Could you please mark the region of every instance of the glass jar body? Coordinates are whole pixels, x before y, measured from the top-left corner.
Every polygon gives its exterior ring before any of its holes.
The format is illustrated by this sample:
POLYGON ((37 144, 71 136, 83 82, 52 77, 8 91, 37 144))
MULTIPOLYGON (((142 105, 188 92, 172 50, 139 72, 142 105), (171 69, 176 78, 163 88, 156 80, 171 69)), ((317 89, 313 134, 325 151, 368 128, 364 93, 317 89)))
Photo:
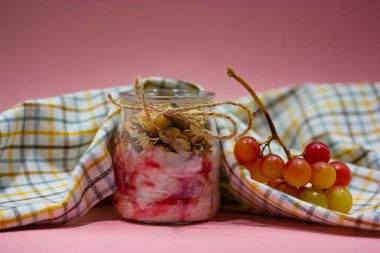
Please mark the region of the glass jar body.
MULTIPOLYGON (((144 110, 122 109, 122 120, 118 136, 114 142, 113 157, 114 170, 117 190, 114 195, 114 207, 122 218, 134 221, 153 223, 182 223, 207 220, 213 217, 218 211, 220 199, 219 192, 219 179, 220 153, 219 142, 213 139, 205 137, 205 129, 216 133, 215 123, 213 119, 200 116, 193 117, 197 123, 202 122, 202 128, 193 128, 191 124, 182 124, 181 120, 175 119, 158 117, 154 125, 147 121, 147 116, 144 110)), ((151 101, 152 104, 166 109, 194 105, 194 100, 184 97, 175 101, 151 101)))

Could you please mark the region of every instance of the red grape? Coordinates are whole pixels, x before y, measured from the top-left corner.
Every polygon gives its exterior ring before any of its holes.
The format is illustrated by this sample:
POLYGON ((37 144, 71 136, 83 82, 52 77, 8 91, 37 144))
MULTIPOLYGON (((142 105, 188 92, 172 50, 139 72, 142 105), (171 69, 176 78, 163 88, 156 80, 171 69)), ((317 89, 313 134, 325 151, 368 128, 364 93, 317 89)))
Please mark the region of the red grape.
POLYGON ((351 194, 345 187, 339 186, 332 186, 332 187, 328 189, 325 193, 326 196, 328 201, 329 207, 329 209, 341 212, 346 214, 351 210, 353 203, 352 195, 351 194))
POLYGON ((260 147, 258 143, 255 138, 248 136, 244 136, 237 141, 234 147, 234 154, 237 161, 242 164, 246 164, 255 162, 259 157, 260 153, 260 147))
POLYGON ((273 180, 281 178, 283 174, 284 164, 285 164, 281 157, 275 154, 269 154, 263 157, 260 167, 260 168, 262 175, 266 178, 270 180, 273 180))
POLYGON ((312 171, 312 175, 310 181, 314 188, 315 187, 321 189, 326 189, 332 186, 335 182, 336 178, 336 174, 335 170, 333 166, 325 162, 317 162, 311 165, 312 171))
POLYGON ((252 179, 262 183, 267 183, 268 181, 268 179, 263 176, 260 170, 261 159, 259 159, 254 162, 254 163, 247 164, 246 166, 248 169, 250 173, 250 175, 252 179))
POLYGON ((295 157, 288 161, 285 165, 283 173, 284 178, 287 183, 292 186, 297 187, 306 185, 309 181, 311 177, 312 171, 311 167, 308 162, 304 159, 299 157, 295 157))
POLYGON ((344 186, 346 186, 350 183, 352 176, 351 172, 349 168, 345 163, 337 161, 336 161, 329 163, 335 168, 336 172, 336 180, 334 184, 335 185, 344 186))
POLYGON ((275 179, 277 180, 272 180, 267 183, 267 187, 268 186, 272 188, 275 188, 277 184, 281 183, 283 180, 281 179, 275 179))
POLYGON ((298 196, 298 192, 296 187, 290 186, 286 181, 282 180, 276 184, 273 188, 274 188, 285 193, 294 197, 296 197, 298 196))
POLYGON ((305 190, 309 188, 305 186, 301 186, 297 188, 298 195, 299 195, 305 190))
POLYGON ((305 147, 304 152, 304 156, 307 161, 311 164, 313 164, 319 161, 328 162, 329 162, 330 158, 330 151, 327 145, 321 142, 311 142, 305 147))

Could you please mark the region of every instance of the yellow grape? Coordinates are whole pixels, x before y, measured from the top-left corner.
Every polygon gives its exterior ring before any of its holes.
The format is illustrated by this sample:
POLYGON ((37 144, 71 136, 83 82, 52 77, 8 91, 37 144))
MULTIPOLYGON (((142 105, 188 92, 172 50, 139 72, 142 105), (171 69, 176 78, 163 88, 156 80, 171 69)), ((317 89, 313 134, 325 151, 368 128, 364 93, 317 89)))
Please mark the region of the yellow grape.
POLYGON ((332 187, 328 189, 325 193, 326 196, 329 204, 329 209, 341 212, 346 214, 351 210, 353 203, 352 195, 351 194, 345 187, 341 186, 332 186, 332 187))
POLYGON ((312 204, 320 206, 324 208, 328 208, 328 201, 324 193, 321 189, 313 188, 307 188, 300 193, 299 198, 300 199, 304 201, 308 202, 312 204))

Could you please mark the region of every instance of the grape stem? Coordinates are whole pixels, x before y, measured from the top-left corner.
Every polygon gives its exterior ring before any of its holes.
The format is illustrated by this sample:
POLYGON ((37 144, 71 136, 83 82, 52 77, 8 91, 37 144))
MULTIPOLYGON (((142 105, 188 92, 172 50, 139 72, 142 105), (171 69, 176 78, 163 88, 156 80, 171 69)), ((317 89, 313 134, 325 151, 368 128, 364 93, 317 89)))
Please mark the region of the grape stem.
POLYGON ((273 122, 265 106, 257 95, 255 91, 239 76, 235 74, 235 73, 232 69, 227 67, 227 76, 232 77, 247 89, 264 114, 267 122, 270 128, 272 135, 271 139, 277 141, 283 149, 289 161, 292 157, 292 156, 289 150, 285 145, 279 136, 277 132, 273 122))
POLYGON ((260 146, 264 146, 261 149, 260 156, 258 157, 262 158, 264 154, 265 149, 268 148, 269 153, 271 154, 272 152, 270 147, 270 143, 273 139, 272 136, 269 136, 266 141, 265 141, 261 143, 259 143, 260 146))

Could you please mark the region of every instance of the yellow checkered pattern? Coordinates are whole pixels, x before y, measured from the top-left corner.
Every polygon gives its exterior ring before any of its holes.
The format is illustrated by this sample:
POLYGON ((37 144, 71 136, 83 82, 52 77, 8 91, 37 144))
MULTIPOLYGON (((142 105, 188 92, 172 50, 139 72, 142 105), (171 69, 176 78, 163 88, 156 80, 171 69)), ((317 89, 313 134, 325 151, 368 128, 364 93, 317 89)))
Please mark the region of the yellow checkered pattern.
MULTIPOLYGON (((0 114, 0 229, 43 223, 64 223, 83 215, 95 204, 113 193, 115 188, 110 151, 110 144, 119 121, 119 112, 106 100, 106 93, 111 92, 116 96, 119 91, 128 87, 120 87, 110 89, 81 92, 45 99, 27 101, 0 114)), ((298 153, 309 141, 319 140, 328 144, 331 148, 333 158, 348 162, 353 172, 353 178, 349 188, 354 197, 354 205, 350 214, 346 215, 321 208, 301 201, 250 179, 249 172, 237 163, 233 156, 234 140, 223 141, 221 145, 225 154, 221 185, 222 193, 222 208, 283 216, 333 225, 340 225, 375 230, 380 230, 380 83, 351 85, 318 85, 308 84, 280 89, 262 94, 262 98, 273 118, 278 131, 287 145, 298 153), (236 205, 229 196, 233 196, 240 204, 236 205)), ((254 129, 249 134, 263 141, 269 134, 265 120, 259 114, 254 120, 254 129)), ((182 87, 185 82, 169 79, 153 78, 147 80, 151 82, 153 88, 167 87, 172 88, 182 87)), ((245 126, 244 112, 228 106, 216 108, 219 112, 230 114, 237 120, 241 129, 245 126)), ((217 123, 221 135, 229 134, 232 128, 228 123, 218 118, 217 123)), ((255 110, 255 105, 249 97, 238 99, 255 110)), ((283 155, 279 147, 273 146, 273 151, 283 155)))
POLYGON ((24 102, 0 114, 0 229, 39 223, 64 223, 85 213, 99 201, 112 194, 115 188, 113 178, 112 161, 108 148, 108 141, 118 123, 119 112, 105 99, 107 90, 94 90, 45 99, 24 102))

